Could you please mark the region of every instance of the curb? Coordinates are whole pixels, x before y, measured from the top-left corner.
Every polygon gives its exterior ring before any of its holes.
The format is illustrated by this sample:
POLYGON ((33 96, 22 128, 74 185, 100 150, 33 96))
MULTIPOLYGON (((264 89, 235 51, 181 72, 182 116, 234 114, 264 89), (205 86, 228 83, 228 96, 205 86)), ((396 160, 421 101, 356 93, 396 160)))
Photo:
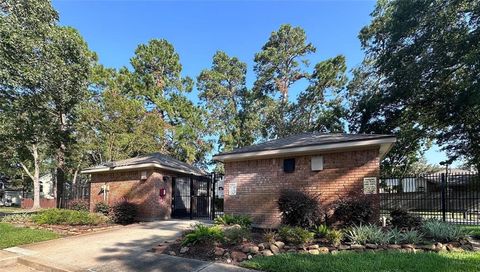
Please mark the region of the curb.
POLYGON ((26 257, 21 257, 17 258, 17 263, 20 264, 27 266, 34 269, 46 272, 71 272, 76 270, 74 268, 56 264, 30 256, 24 256, 26 257))

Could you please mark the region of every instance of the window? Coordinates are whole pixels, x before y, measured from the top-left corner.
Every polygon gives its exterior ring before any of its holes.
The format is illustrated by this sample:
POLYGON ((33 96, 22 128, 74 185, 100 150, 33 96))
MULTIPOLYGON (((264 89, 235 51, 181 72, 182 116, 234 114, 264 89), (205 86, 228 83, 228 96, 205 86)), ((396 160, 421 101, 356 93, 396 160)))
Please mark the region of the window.
POLYGON ((323 157, 321 156, 313 156, 311 159, 311 170, 314 171, 319 171, 323 170, 323 157))
POLYGON ((283 164, 283 168, 285 173, 291 173, 295 171, 295 159, 293 158, 289 158, 291 159, 284 159, 283 164))

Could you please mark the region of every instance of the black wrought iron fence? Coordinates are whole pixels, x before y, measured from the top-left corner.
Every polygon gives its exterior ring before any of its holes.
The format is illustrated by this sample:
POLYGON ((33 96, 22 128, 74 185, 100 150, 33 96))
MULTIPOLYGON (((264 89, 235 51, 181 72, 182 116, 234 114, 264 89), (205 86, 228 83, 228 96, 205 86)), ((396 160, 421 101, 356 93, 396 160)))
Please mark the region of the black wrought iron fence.
POLYGON ((450 173, 448 174, 442 173, 440 174, 433 174, 403 177, 384 177, 380 179, 380 206, 381 214, 388 217, 391 211, 399 208, 405 209, 426 219, 432 218, 459 224, 480 225, 480 177, 478 173, 460 173, 462 174, 450 173))

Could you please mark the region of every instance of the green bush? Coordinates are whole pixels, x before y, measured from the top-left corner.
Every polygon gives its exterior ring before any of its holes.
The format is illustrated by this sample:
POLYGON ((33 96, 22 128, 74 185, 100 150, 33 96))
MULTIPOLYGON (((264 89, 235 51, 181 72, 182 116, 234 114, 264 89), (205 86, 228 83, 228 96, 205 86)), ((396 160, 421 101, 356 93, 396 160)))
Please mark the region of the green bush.
POLYGON ((402 243, 413 244, 419 244, 423 242, 423 235, 419 232, 415 230, 411 230, 407 231, 406 230, 403 234, 402 232, 401 239, 402 243))
POLYGON ((219 226, 208 226, 201 224, 196 224, 192 230, 185 235, 181 245, 205 244, 217 242, 224 242, 224 234, 222 230, 219 226))
POLYGON ((111 211, 111 215, 112 221, 118 224, 122 224, 124 225, 134 223, 136 218, 137 213, 137 209, 135 204, 132 203, 125 200, 117 203, 112 207, 111 211))
POLYGON ((397 228, 403 228, 414 229, 420 227, 422 222, 422 218, 417 216, 415 216, 408 212, 407 210, 403 209, 396 209, 390 212, 391 221, 390 221, 393 226, 397 228))
POLYGON ((282 218, 282 223, 287 225, 308 228, 312 228, 324 221, 325 217, 325 213, 320 204, 319 195, 312 195, 301 191, 288 189, 285 189, 280 192, 280 196, 278 201, 278 205, 282 218))
POLYGON ((340 245, 344 237, 344 235, 342 231, 338 230, 330 230, 326 233, 325 237, 332 245, 336 246, 340 245))
POLYGON ((252 223, 252 219, 249 216, 245 215, 233 215, 225 214, 221 216, 217 216, 214 220, 215 225, 225 225, 225 226, 229 225, 233 225, 237 224, 245 228, 250 228, 252 223))
POLYGON ((251 234, 249 230, 245 228, 239 227, 230 227, 232 228, 227 228, 223 230, 224 232, 224 236, 229 243, 234 244, 239 244, 243 242, 243 241, 247 241, 251 238, 251 234))
POLYGON ((276 232, 271 229, 268 229, 267 231, 266 229, 263 235, 263 238, 265 242, 270 243, 274 243, 277 236, 276 232))
POLYGON ((300 227, 283 226, 279 229, 278 233, 282 240, 283 241, 292 244, 299 245, 307 243, 313 240, 314 236, 314 233, 300 227))
POLYGON ((43 224, 76 225, 97 225, 102 224, 108 222, 108 218, 100 214, 91 213, 83 211, 79 211, 62 209, 47 209, 32 216, 32 221, 38 224, 43 224))
POLYGON ((347 238, 355 244, 363 245, 367 243, 380 244, 388 244, 391 239, 389 232, 383 232, 381 228, 375 225, 370 224, 368 225, 364 225, 354 226, 350 228, 347 232, 347 238))
POLYGON ((95 204, 95 206, 94 210, 96 213, 100 213, 105 215, 109 215, 110 211, 110 206, 104 202, 99 202, 95 204))
POLYGON ((352 194, 346 197, 341 199, 335 203, 334 207, 334 211, 333 218, 336 222, 346 227, 350 226, 361 225, 372 222, 374 214, 373 202, 371 197, 362 193, 358 194, 352 194))
POLYGON ((89 211, 89 202, 85 200, 81 199, 74 199, 76 200, 71 200, 69 203, 69 207, 71 210, 82 211, 89 211))
POLYGON ((318 238, 322 238, 326 237, 330 230, 329 229, 325 224, 319 225, 321 226, 316 227, 314 231, 316 235, 318 238))
POLYGON ((390 238, 389 243, 394 244, 399 244, 403 242, 403 235, 402 231, 397 228, 394 228, 388 231, 388 235, 390 238))
POLYGON ((457 241, 460 239, 465 237, 466 235, 465 231, 461 227, 446 222, 435 220, 428 220, 423 223, 422 227, 422 231, 425 235, 427 237, 440 242, 446 242, 457 241))

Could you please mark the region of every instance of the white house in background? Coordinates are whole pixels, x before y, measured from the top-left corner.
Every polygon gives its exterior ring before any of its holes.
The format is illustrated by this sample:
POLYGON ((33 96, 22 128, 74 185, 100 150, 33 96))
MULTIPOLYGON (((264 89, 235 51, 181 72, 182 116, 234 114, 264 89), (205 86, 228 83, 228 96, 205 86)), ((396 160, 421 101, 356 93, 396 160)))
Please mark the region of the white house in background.
POLYGON ((55 184, 54 180, 55 178, 53 174, 51 173, 47 173, 49 174, 42 175, 40 178, 40 194, 41 198, 53 199, 54 197, 54 184, 55 184))

